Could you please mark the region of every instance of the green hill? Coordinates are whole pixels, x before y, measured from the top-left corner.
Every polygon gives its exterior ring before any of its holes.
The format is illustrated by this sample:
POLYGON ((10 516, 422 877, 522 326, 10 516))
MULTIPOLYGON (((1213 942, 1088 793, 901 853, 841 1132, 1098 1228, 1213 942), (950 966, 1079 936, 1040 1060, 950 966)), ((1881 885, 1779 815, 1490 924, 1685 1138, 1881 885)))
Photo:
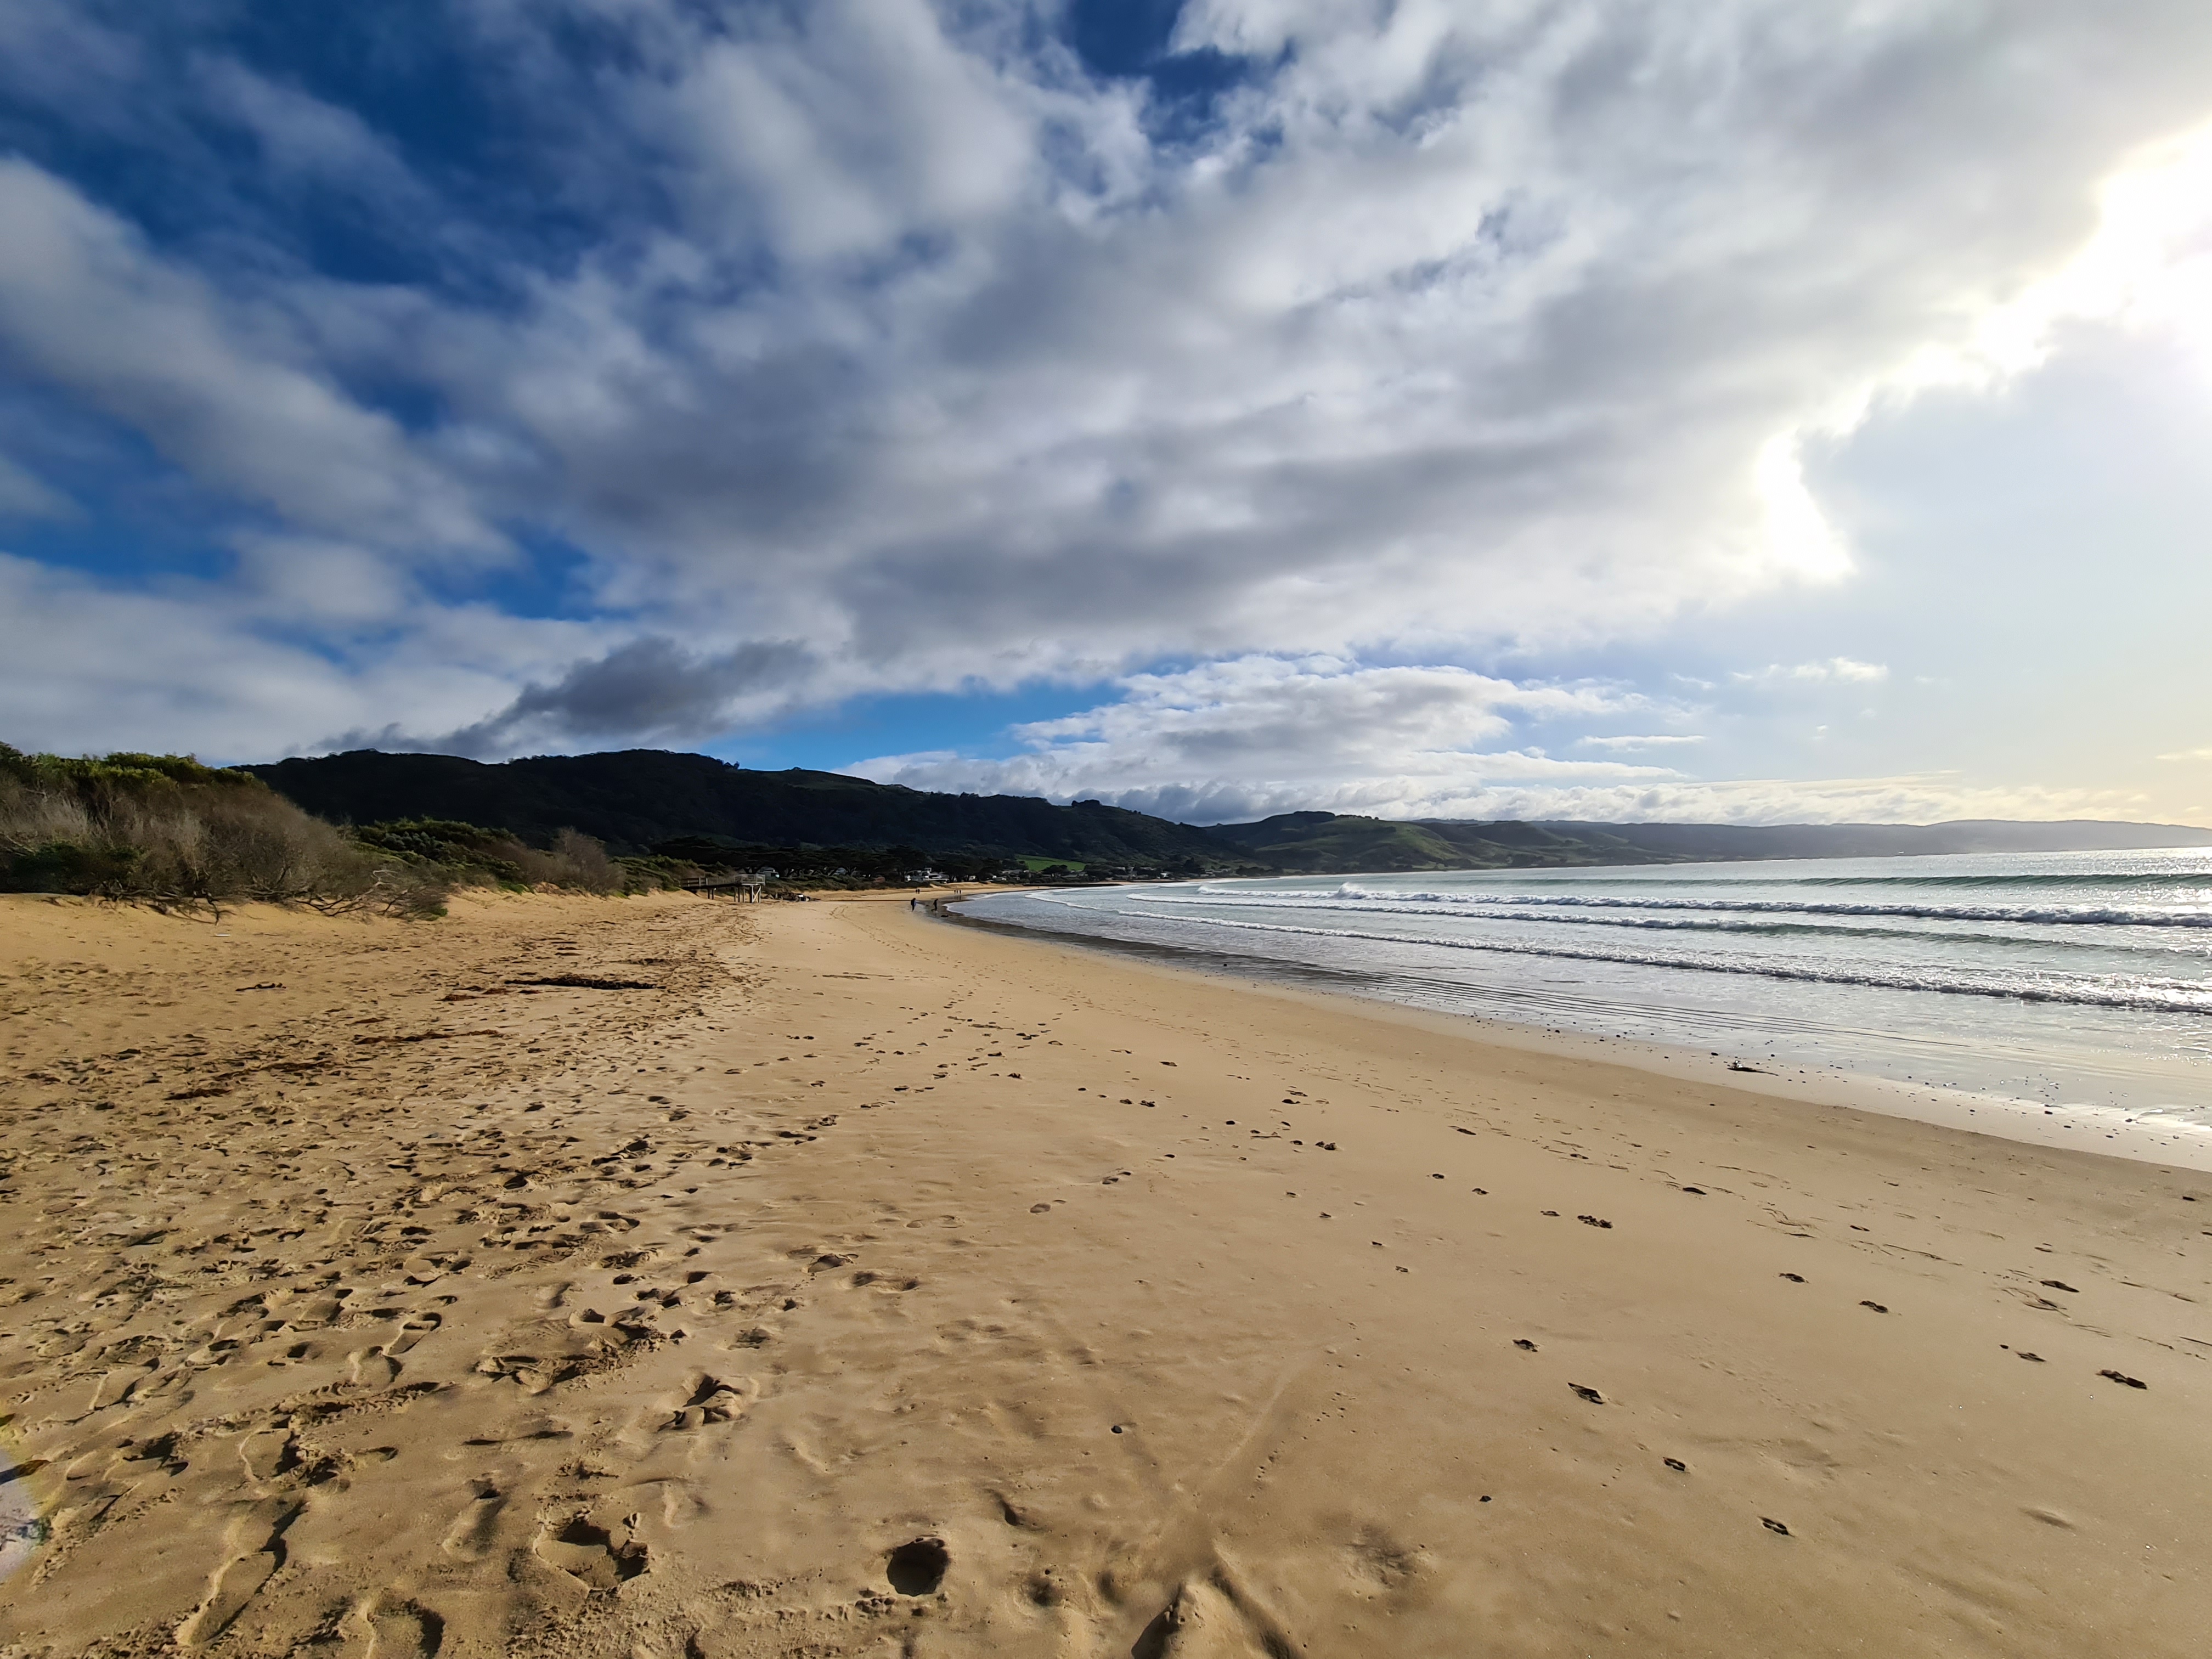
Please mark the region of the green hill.
POLYGON ((364 750, 242 768, 309 812, 342 824, 444 819, 509 832, 543 848, 563 828, 584 831, 620 854, 662 849, 696 858, 718 842, 764 854, 774 848, 902 848, 933 856, 1065 863, 1108 875, 1131 867, 1190 875, 1233 872, 1310 873, 1577 866, 1722 860, 2212 845, 2212 831, 2182 826, 2083 822, 2048 823, 1978 821, 1929 825, 1744 825, 1393 820, 1312 811, 1280 814, 1254 823, 1194 827, 1091 801, 1064 806, 1031 797, 933 793, 822 771, 753 771, 699 755, 635 750, 488 764, 456 757, 364 750))
POLYGON ((926 854, 1033 858, 1090 866, 1170 869, 1192 874, 1221 870, 1242 861, 1236 851, 1198 829, 1090 801, 1066 807, 1029 797, 933 793, 815 770, 753 771, 699 755, 636 750, 582 756, 533 757, 491 765, 456 757, 362 750, 243 768, 308 811, 337 823, 365 823, 416 819, 453 820, 513 832, 542 845, 563 827, 584 831, 621 854, 642 853, 666 842, 702 838, 768 847, 907 847, 926 854))
POLYGON ((1252 859, 1289 872, 1310 873, 1535 867, 1760 860, 1928 855, 1965 853, 2101 850, 2212 845, 2212 831, 2187 826, 2081 821, 2051 823, 1963 821, 1930 825, 1749 825, 1431 820, 1397 821, 1323 812, 1295 812, 1249 823, 1215 825, 1207 833, 1252 859))
POLYGON ((1639 847, 1595 825, 1546 826, 1514 822, 1397 821, 1323 812, 1282 814, 1252 823, 1213 826, 1208 833, 1253 860, 1289 872, 1314 873, 1588 866, 1668 861, 1683 855, 1639 847))

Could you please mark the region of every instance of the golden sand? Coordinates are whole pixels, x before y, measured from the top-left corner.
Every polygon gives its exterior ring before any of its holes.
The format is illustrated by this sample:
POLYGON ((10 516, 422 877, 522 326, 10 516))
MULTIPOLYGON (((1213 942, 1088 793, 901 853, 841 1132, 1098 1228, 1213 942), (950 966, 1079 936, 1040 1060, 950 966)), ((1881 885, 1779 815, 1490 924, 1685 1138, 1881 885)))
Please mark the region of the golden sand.
POLYGON ((41 1654, 720 1655, 2202 1655, 2212 1642, 2212 1318, 2205 1309, 2212 1195, 2203 1177, 1487 1041, 1474 1025, 1206 979, 947 925, 893 905, 479 900, 430 925, 244 912, 213 923, 68 902, 0 900, 0 1448, 16 1467, 1 1489, 0 1651, 41 1654))

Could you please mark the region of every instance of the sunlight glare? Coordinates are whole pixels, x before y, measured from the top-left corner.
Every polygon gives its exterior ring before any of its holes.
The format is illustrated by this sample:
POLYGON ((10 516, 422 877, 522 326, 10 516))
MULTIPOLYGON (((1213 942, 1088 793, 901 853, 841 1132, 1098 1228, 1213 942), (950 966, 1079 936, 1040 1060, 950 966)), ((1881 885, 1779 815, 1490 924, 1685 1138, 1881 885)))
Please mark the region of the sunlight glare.
POLYGON ((1754 465, 1753 483, 1763 513, 1764 545, 1769 557, 1796 575, 1813 580, 1837 580, 1850 572, 1853 562, 1847 543, 1828 520, 1805 483, 1798 438, 1792 433, 1772 437, 1761 447, 1754 465))

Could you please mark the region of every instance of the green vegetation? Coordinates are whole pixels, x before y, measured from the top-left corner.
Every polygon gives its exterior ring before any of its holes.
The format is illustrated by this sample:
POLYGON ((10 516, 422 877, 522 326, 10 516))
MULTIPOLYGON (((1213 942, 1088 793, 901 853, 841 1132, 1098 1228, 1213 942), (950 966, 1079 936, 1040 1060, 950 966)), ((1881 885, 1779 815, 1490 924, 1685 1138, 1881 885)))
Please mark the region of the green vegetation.
POLYGON ((1426 820, 1396 821, 1315 811, 1281 814, 1256 823, 1213 826, 1207 833, 1218 842, 1285 872, 1330 873, 1652 865, 1692 861, 1881 857, 1972 853, 2199 846, 2212 844, 2212 832, 2185 826, 2080 821, 2052 823, 1965 821, 1931 825, 1873 824, 1776 825, 1426 820))
POLYGON ((556 831, 549 849, 533 848, 508 833, 453 821, 424 819, 365 825, 350 832, 358 845, 456 885, 495 885, 514 891, 547 885, 604 894, 678 884, 682 876, 671 867, 671 879, 663 880, 659 871, 629 872, 597 842, 571 829, 556 831))
POLYGON ((935 793, 809 769, 756 772, 699 755, 641 750, 484 763, 455 757, 362 750, 244 769, 325 819, 365 823, 433 819, 488 826, 540 847, 562 826, 574 826, 633 861, 652 854, 720 868, 775 869, 809 886, 879 885, 926 865, 971 881, 1019 867, 1042 879, 1114 879, 1136 871, 1174 877, 1652 862, 1689 854, 1648 851, 1589 826, 1555 830, 1528 824, 1407 823, 1322 812, 1289 813, 1252 824, 1194 827, 1086 799, 1067 806, 1026 797, 935 793))
POLYGON ((359 845, 245 775, 205 767, 189 757, 119 753, 97 758, 29 755, 0 744, 0 889, 91 894, 182 903, 271 900, 339 907, 404 901, 415 883, 390 876, 359 845))
POLYGON ((778 845, 696 835, 660 842, 653 848, 653 860, 709 875, 727 872, 775 872, 775 884, 787 887, 854 890, 911 884, 926 869, 961 883, 990 881, 1002 874, 1010 861, 999 854, 930 854, 913 847, 778 845))
POLYGON ((1218 839, 1279 871, 1307 873, 1548 867, 1662 862, 1685 855, 1635 844, 1606 826, 1391 820, 1316 811, 1282 814, 1254 823, 1216 826, 1211 832, 1218 839))
POLYGON ((651 859, 634 871, 609 858, 601 844, 572 830, 557 830, 542 849, 507 833, 453 822, 421 820, 343 830, 309 814, 246 771, 209 768, 191 757, 121 753, 91 758, 26 753, 0 743, 0 891, 63 893, 209 908, 252 901, 308 904, 327 911, 364 909, 413 916, 441 915, 446 895, 460 885, 552 886, 605 894, 678 883, 683 866, 651 859))
POLYGON ((362 750, 246 768, 306 810, 334 823, 367 823, 422 818, 455 820, 504 830, 539 847, 566 825, 601 840, 615 854, 643 855, 680 838, 773 849, 900 852, 951 872, 949 860, 965 857, 996 871, 1031 858, 1077 868, 1170 869, 1195 875, 1228 870, 1240 860, 1204 830, 1091 801, 1065 806, 1030 797, 934 793, 816 770, 754 771, 698 755, 639 750, 485 764, 456 757, 362 750))
POLYGON ((483 764, 456 757, 364 751, 231 769, 211 769, 190 757, 124 753, 79 760, 0 748, 0 890, 66 892, 204 905, 256 899, 434 914, 447 890, 465 884, 630 893, 738 871, 775 871, 770 889, 904 886, 929 869, 963 882, 989 881, 1018 872, 1041 882, 1665 864, 1680 861, 2208 844, 2212 832, 2183 827, 2108 823, 1774 826, 1388 820, 1318 811, 1284 813, 1255 823, 1194 827, 1087 800, 1064 806, 1035 798, 931 793, 820 771, 752 772, 702 756, 643 750, 483 764))

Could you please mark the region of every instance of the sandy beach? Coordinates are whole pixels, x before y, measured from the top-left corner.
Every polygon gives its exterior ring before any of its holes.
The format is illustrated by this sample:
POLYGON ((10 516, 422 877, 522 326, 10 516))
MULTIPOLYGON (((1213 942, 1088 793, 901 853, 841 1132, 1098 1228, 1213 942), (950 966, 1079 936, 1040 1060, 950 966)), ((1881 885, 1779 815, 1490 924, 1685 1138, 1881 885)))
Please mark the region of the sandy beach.
POLYGON ((674 897, 480 897, 416 925, 256 909, 195 920, 73 901, 0 898, 0 1653, 639 1656, 1933 1655, 2198 1655, 2212 1622, 2211 1177, 1664 1072, 1431 1016, 1205 977, 936 921, 899 902, 738 905, 674 897))

